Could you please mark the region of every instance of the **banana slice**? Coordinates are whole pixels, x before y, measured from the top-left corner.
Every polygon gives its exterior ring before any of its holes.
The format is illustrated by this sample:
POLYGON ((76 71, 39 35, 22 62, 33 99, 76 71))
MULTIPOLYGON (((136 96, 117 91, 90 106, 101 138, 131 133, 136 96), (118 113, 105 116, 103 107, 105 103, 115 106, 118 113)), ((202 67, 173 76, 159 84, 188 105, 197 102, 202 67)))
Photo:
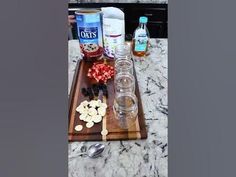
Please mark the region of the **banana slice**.
POLYGON ((76 131, 80 131, 84 128, 83 127, 82 125, 79 125, 75 126, 75 128, 76 131))
POLYGON ((105 109, 107 108, 107 104, 105 103, 100 103, 100 107, 101 107, 105 109))
POLYGON ((80 112, 84 110, 85 109, 84 106, 80 105, 76 108, 77 113, 78 112, 80 112))
POLYGON ((95 117, 94 115, 93 121, 94 123, 98 123, 102 121, 102 116, 100 115, 96 115, 95 117))
POLYGON ((92 116, 88 115, 87 114, 86 119, 83 120, 86 122, 92 122, 93 120, 92 116))
POLYGON ((98 106, 98 102, 95 100, 93 100, 89 102, 89 104, 92 108, 96 108, 98 106))
POLYGON ((98 105, 99 106, 102 102, 99 98, 97 101, 98 105))
POLYGON ((94 108, 89 108, 88 113, 91 117, 92 116, 97 115, 97 110, 94 108))
POLYGON ((81 101, 81 105, 85 107, 90 103, 86 100, 82 102, 81 101))
POLYGON ((87 116, 87 114, 82 114, 79 116, 80 120, 85 120, 87 116))
POLYGON ((87 124, 86 122, 86 127, 89 128, 90 128, 95 124, 92 122, 88 122, 87 124))
POLYGON ((93 100, 89 102, 85 100, 86 101, 81 102, 81 103, 76 109, 76 111, 80 113, 79 119, 86 122, 86 127, 90 128, 95 124, 93 123, 98 123, 102 121, 103 117, 104 115, 105 117, 107 107, 108 107, 106 103, 102 103, 102 101, 100 100, 93 100))
POLYGON ((87 114, 88 110, 89 109, 83 106, 84 105, 79 105, 76 109, 76 111, 80 113, 81 114, 87 114))
POLYGON ((102 107, 99 107, 98 110, 98 114, 102 116, 105 116, 106 112, 106 109, 102 107))

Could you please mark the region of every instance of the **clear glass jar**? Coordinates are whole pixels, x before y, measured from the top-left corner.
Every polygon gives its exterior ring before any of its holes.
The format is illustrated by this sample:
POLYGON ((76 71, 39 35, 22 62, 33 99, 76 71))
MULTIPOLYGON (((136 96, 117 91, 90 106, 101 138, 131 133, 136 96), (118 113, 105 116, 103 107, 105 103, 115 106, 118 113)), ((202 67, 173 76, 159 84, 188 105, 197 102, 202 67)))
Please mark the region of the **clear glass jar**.
POLYGON ((137 118, 138 114, 138 102, 136 97, 134 93, 128 92, 130 93, 117 93, 114 100, 113 110, 116 118, 118 119, 119 125, 122 129, 127 129, 132 126, 135 122, 137 118))
POLYGON ((131 74, 133 74, 133 62, 132 60, 128 60, 125 58, 119 58, 119 59, 115 61, 115 68, 116 74, 120 73, 121 72, 127 72, 131 74))
POLYGON ((132 59, 131 58, 131 48, 129 44, 125 43, 124 44, 120 44, 116 46, 115 51, 115 58, 116 60, 120 58, 132 59))
POLYGON ((121 72, 117 74, 116 74, 114 79, 115 93, 115 94, 118 93, 127 93, 129 92, 134 93, 135 91, 135 79, 133 75, 127 72, 121 72))

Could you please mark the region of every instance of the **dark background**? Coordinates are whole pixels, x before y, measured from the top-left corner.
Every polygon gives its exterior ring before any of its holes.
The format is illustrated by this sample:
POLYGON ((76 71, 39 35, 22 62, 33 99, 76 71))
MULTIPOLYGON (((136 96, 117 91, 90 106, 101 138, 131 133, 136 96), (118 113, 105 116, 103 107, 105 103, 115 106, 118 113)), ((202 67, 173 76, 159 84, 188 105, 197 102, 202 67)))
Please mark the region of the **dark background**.
MULTIPOLYGON (((22 1, 13 0, 9 1, 0 1, 0 63, 0 146, 0 177, 64 177, 68 175, 67 148, 67 98, 68 85, 67 80, 67 26, 68 4, 61 1, 35 0, 28 0, 22 1)), ((180 0, 169 2, 168 7, 169 77, 169 107, 168 126, 169 177, 235 177, 236 146, 235 137, 236 131, 235 127, 236 123, 235 115, 236 65, 235 47, 236 35, 235 12, 236 2, 228 0, 223 1, 217 0, 180 0)))
MULTIPOLYGON (((133 33, 138 26, 139 24, 139 17, 142 16, 147 16, 148 18, 147 28, 148 28, 150 35, 151 38, 167 38, 168 36, 168 4, 160 4, 142 3, 138 4, 132 3, 76 3, 70 3, 68 7, 69 12, 67 12, 71 15, 74 15, 75 9, 82 8, 90 8, 111 7, 116 7, 121 9, 125 14, 125 28, 126 40, 132 40, 132 37, 133 33)), ((72 30, 73 32, 73 38, 77 40, 77 28, 75 23, 72 30)))

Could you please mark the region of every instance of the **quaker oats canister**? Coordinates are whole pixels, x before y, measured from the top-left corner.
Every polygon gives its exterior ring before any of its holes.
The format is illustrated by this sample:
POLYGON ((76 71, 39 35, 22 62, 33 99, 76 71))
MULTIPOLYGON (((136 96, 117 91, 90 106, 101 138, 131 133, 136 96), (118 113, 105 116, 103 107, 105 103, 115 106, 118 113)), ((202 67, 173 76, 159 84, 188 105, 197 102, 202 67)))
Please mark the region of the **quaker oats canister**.
POLYGON ((102 22, 101 24, 102 19, 101 10, 97 9, 96 9, 83 8, 79 9, 75 12, 77 25, 78 37, 80 42, 80 46, 83 54, 84 59, 89 60, 99 59, 102 57, 103 53, 103 48, 102 27, 102 22))

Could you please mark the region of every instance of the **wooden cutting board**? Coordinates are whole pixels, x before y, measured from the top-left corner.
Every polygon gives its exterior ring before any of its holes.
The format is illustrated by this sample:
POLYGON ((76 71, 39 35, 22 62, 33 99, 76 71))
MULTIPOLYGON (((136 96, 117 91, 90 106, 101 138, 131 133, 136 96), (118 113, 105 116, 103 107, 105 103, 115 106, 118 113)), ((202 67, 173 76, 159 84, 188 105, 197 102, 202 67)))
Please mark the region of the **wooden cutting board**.
MULTIPOLYGON (((101 122, 96 124, 91 128, 87 128, 84 121, 81 121, 79 118, 80 114, 75 111, 81 102, 88 99, 88 97, 84 97, 81 92, 81 88, 90 86, 96 82, 96 81, 87 77, 88 70, 93 64, 93 62, 89 62, 82 60, 79 65, 78 62, 75 72, 70 94, 69 101, 69 118, 68 137, 70 142, 75 141, 97 141, 118 140, 147 139, 147 134, 142 104, 139 91, 138 84, 136 77, 135 70, 134 75, 136 80, 135 93, 138 99, 138 117, 135 123, 130 128, 126 129, 120 129, 118 120, 115 117, 113 112, 114 90, 114 80, 112 79, 107 82, 108 98, 104 97, 102 101, 106 103, 108 106, 106 114, 101 122), (83 127, 82 131, 78 132, 74 130, 75 126, 81 124, 83 127), (103 129, 107 129, 109 133, 105 137, 100 134, 103 129)), ((108 60, 107 64, 114 66, 114 60, 108 60)))

